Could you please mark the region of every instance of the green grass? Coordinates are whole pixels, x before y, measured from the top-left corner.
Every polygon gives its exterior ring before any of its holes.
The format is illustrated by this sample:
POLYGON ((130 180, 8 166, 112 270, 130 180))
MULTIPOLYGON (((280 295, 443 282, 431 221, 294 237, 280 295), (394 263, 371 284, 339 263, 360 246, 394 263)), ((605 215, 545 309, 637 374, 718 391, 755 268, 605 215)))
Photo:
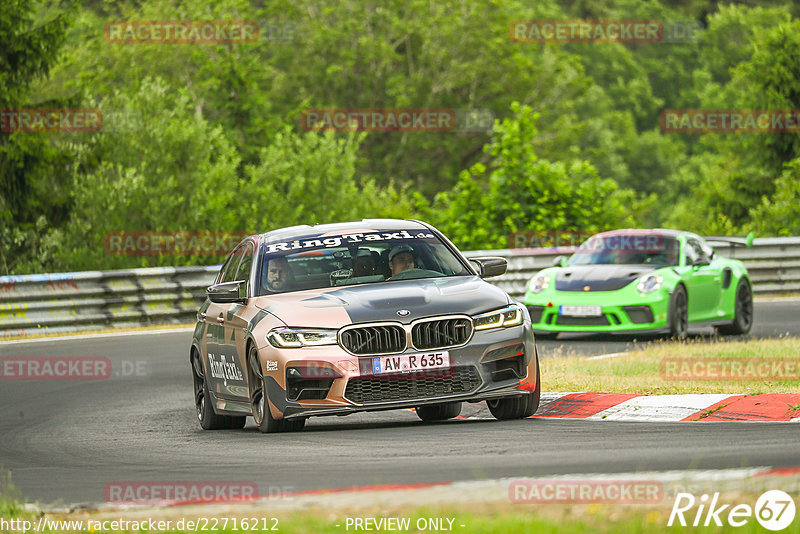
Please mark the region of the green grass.
POLYGON ((22 495, 13 485, 10 472, 0 468, 0 517, 7 518, 12 518, 21 517, 24 512, 24 509, 21 503, 22 499, 22 495))
MULTIPOLYGON (((374 532, 426 532, 416 528, 417 520, 447 518, 454 519, 451 532, 469 534, 523 534, 538 533, 547 534, 574 533, 578 534, 649 533, 672 533, 685 527, 667 525, 671 503, 659 507, 600 505, 596 504, 568 505, 499 505, 494 508, 480 505, 464 505, 460 508, 424 508, 339 512, 318 509, 302 510, 272 514, 268 511, 250 513, 247 517, 278 517, 277 525, 269 519, 267 526, 277 526, 275 531, 287 534, 339 534, 365 531, 346 527, 347 518, 409 518, 411 527, 407 530, 370 530, 374 532)), ((749 534, 764 531, 753 517, 746 525, 735 529, 738 533, 749 534)), ((77 515, 48 515, 48 519, 75 520, 77 515)), ((213 518, 216 513, 204 513, 201 506, 191 516, 213 518)), ((691 528, 691 532, 720 532, 718 528, 701 528, 691 528)), ((789 534, 798 532, 799 522, 782 532, 789 534)), ((248 532, 229 528, 220 529, 213 532, 248 532)), ((168 532, 179 534, 194 532, 189 530, 169 530, 168 532)), ((164 509, 152 512, 155 517, 164 513, 164 509)), ((125 519, 124 511, 114 517, 125 519)), ((77 531, 46 530, 53 533, 77 531)), ((141 521, 145 518, 137 513, 136 520, 141 521)), ((99 533, 95 530, 89 529, 82 532, 99 533)), ((26 514, 34 523, 37 518, 26 514)), ((5 510, 5 504, 0 503, 0 510, 5 510)), ((140 533, 149 532, 143 529, 134 532, 140 533)), ((3 511, 2 518, 10 517, 3 511)), ((103 533, 120 531, 102 530, 103 533)), ((251 532, 268 532, 264 529, 251 532)), ((88 518, 84 512, 84 521, 88 518)))
POLYGON ((601 360, 592 360, 572 355, 561 355, 541 359, 541 372, 544 391, 573 391, 618 392, 644 394, 726 393, 734 394, 789 393, 800 393, 800 376, 781 376, 752 380, 734 379, 712 380, 690 380, 670 378, 662 373, 662 362, 678 359, 734 361, 747 362, 759 362, 779 359, 795 365, 800 359, 800 341, 796 338, 727 342, 657 342, 625 355, 601 360))

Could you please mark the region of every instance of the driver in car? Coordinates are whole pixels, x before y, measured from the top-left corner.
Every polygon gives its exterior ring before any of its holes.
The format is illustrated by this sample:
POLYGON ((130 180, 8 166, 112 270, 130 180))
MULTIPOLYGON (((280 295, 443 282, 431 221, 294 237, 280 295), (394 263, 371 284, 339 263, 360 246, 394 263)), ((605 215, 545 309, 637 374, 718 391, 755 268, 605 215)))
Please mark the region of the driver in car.
POLYGON ((389 265, 392 275, 389 279, 397 275, 402 272, 415 268, 415 259, 413 249, 408 245, 400 245, 392 248, 388 255, 389 265))
POLYGON ((269 260, 266 275, 266 286, 269 291, 274 292, 280 292, 290 290, 293 283, 293 277, 289 266, 288 261, 285 257, 276 257, 269 260))

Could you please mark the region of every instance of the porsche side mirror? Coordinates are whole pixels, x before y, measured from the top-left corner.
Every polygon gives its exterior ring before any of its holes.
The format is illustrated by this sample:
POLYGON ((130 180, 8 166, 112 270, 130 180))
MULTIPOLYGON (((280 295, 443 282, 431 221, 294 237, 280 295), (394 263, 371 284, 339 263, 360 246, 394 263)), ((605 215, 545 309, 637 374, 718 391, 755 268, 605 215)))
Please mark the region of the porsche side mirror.
POLYGON ((564 267, 566 262, 566 257, 563 255, 557 255, 552 261, 552 266, 557 267, 564 267))
POLYGON ((210 301, 214 303, 232 303, 245 301, 247 296, 247 280, 236 281, 217 284, 208 287, 206 292, 210 301))
POLYGON ((507 259, 500 257, 477 257, 468 259, 476 268, 481 278, 487 278, 505 274, 507 270, 507 259))

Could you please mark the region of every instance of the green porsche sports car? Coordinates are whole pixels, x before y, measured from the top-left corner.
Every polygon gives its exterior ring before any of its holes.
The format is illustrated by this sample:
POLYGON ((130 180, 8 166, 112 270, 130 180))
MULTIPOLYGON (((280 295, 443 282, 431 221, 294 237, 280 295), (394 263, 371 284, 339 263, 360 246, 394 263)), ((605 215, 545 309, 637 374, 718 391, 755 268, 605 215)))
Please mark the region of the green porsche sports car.
MULTIPOLYGON (((686 338, 689 326, 706 325, 714 326, 722 334, 744 334, 750 331, 753 320, 752 288, 748 272, 741 261, 719 256, 703 238, 690 232, 658 229, 641 230, 627 229, 596 234, 587 240, 567 259, 562 256, 555 259, 554 266, 540 271, 528 282, 524 303, 529 310, 535 335, 540 338, 555 338, 560 332, 647 333, 665 333, 679 339, 686 338)), ((752 235, 745 242, 729 239, 725 241, 732 245, 751 245, 752 235)))

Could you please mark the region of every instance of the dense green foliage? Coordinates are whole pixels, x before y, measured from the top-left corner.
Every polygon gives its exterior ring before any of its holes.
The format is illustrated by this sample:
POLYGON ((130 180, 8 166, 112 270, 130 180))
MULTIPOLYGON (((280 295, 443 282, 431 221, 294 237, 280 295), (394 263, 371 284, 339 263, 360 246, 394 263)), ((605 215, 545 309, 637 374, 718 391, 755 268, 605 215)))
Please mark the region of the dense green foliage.
POLYGON ((800 230, 800 136, 796 133, 668 133, 660 128, 660 113, 666 109, 800 109, 800 22, 795 4, 781 0, 741 3, 711 0, 614 0, 603 2, 567 0, 464 2, 460 0, 335 0, 255 2, 251 0, 153 0, 68 4, 54 0, 11 0, 0 7, 0 110, 27 108, 97 108, 103 113, 103 129, 84 133, 0 132, 0 274, 215 262, 220 256, 110 256, 103 247, 108 232, 263 231, 288 225, 379 217, 414 217, 432 221, 464 248, 505 248, 511 232, 529 230, 591 231, 626 226, 669 226, 706 233, 796 235, 800 230), (421 108, 483 110, 497 119, 492 127, 442 132, 308 132, 300 126, 301 113, 312 108, 421 108), (664 43, 519 43, 509 39, 509 22, 522 19, 650 19, 689 31, 664 43), (105 32, 108 21, 243 20, 259 22, 258 41, 229 44, 111 43, 105 32))

